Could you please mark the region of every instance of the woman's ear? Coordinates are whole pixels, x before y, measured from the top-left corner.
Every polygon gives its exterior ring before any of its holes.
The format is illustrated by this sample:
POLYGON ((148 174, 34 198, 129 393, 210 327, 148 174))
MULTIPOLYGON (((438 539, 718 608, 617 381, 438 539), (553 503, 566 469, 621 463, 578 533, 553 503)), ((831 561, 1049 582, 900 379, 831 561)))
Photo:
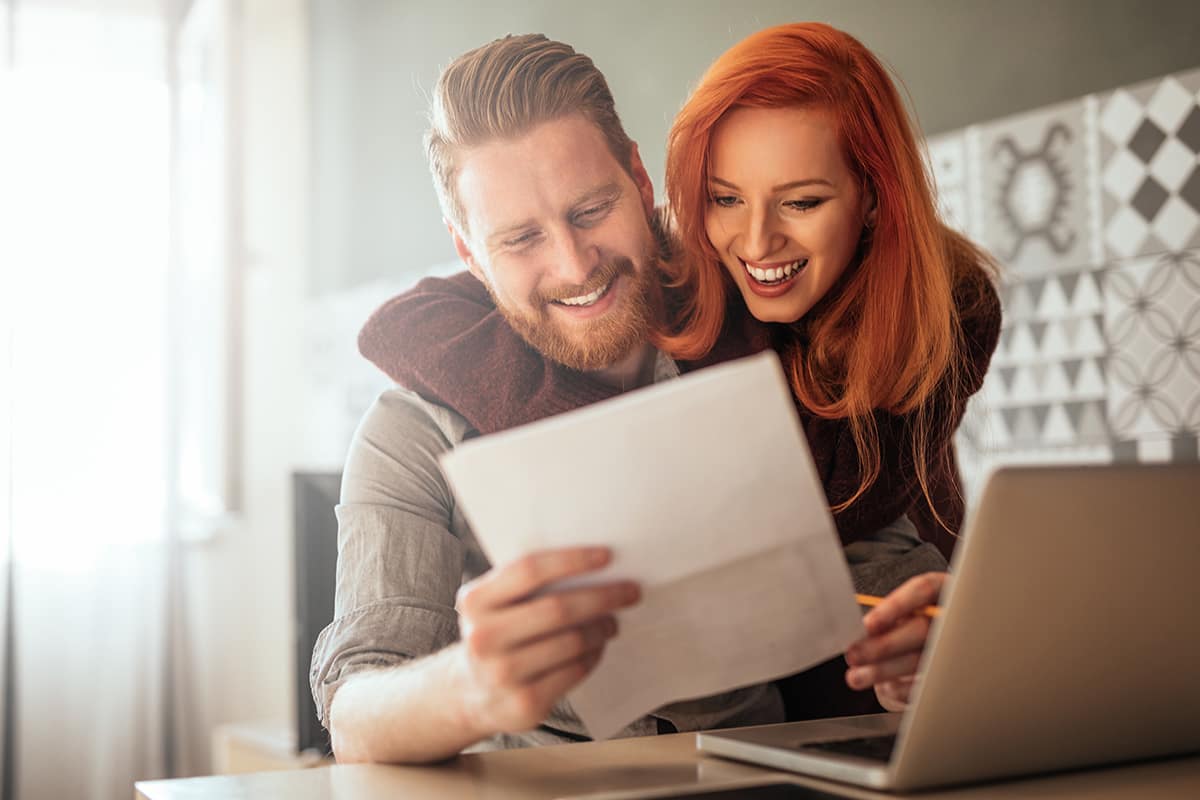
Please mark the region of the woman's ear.
POLYGON ((869 181, 865 181, 863 192, 863 223, 865 228, 872 229, 876 226, 877 219, 878 203, 876 194, 873 187, 869 181))

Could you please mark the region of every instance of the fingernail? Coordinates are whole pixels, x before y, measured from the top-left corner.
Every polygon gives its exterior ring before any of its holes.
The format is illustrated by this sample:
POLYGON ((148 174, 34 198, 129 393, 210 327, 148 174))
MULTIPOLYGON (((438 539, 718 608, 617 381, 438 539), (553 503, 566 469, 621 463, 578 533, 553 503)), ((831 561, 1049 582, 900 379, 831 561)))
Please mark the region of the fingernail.
POLYGON ((861 689, 867 687, 867 678, 865 670, 861 669, 850 669, 847 674, 847 681, 850 687, 856 689, 861 689))
POLYGON ((852 647, 846 651, 845 658, 848 664, 852 666, 856 666, 860 660, 861 652, 858 648, 852 647))
POLYGON ((640 599, 640 588, 635 584, 626 584, 622 592, 622 599, 628 603, 633 603, 640 599))
POLYGON ((602 566, 608 562, 610 556, 609 549, 600 547, 602 548, 593 548, 588 551, 587 558, 588 563, 593 566, 602 566))

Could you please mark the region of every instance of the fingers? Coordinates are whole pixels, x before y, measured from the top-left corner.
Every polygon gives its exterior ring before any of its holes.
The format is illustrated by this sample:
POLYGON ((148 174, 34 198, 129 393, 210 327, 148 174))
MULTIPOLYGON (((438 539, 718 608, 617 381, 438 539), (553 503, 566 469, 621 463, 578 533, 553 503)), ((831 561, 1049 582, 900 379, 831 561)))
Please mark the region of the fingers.
POLYGON ((847 684, 854 689, 864 689, 874 685, 882 704, 886 699, 897 705, 905 704, 930 630, 930 620, 925 616, 912 614, 915 610, 935 600, 946 578, 945 573, 928 573, 910 580, 889 595, 875 610, 884 612, 868 628, 870 635, 853 644, 846 652, 845 657, 850 668, 846 675, 847 684))
POLYGON ((612 560, 608 548, 570 548, 534 554, 493 570, 461 589, 457 601, 465 671, 473 707, 479 709, 482 729, 497 731, 525 730, 538 724, 555 703, 594 669, 608 640, 617 634, 617 625, 612 613, 639 601, 641 592, 636 584, 627 581, 542 593, 551 584, 600 569, 612 560))
POLYGON ((513 732, 527 730, 536 726, 544 719, 558 700, 587 677, 600 661, 603 650, 602 645, 535 676, 530 682, 520 685, 499 686, 485 692, 483 704, 488 721, 483 724, 492 730, 513 732))
POLYGON ((553 593, 485 615, 479 620, 463 617, 463 636, 471 650, 479 655, 511 649, 561 630, 572 628, 592 621, 635 603, 640 599, 640 591, 635 583, 621 582, 553 593))
POLYGON ((849 686, 854 689, 864 689, 882 682, 903 678, 910 678, 915 675, 920 659, 920 652, 906 654, 902 656, 868 665, 851 668, 847 673, 846 679, 849 686))
POLYGON ((915 682, 913 678, 900 678, 881 682, 875 685, 876 696, 882 706, 889 711, 901 711, 905 709, 910 700, 915 682))
POLYGON ((529 596, 555 582, 599 569, 608 564, 611 558, 610 549, 601 547, 578 547, 539 552, 494 569, 462 587, 459 592, 457 606, 464 613, 468 614, 507 605, 529 596))
POLYGON ((503 665, 504 674, 493 675, 493 681, 514 684, 533 682, 589 654, 602 651, 604 646, 617 632, 617 623, 614 617, 606 616, 589 624, 559 632, 513 651, 508 658, 496 663, 503 665))
POLYGON ((928 637, 930 626, 929 620, 922 616, 913 616, 906 619, 896 627, 880 635, 867 637, 853 644, 846 652, 846 661, 851 666, 860 666, 879 662, 913 652, 919 653, 923 648, 928 637))
MULTIPOLYGON (((546 673, 528 687, 522 699, 526 707, 525 711, 532 709, 549 709, 564 695, 586 678, 600 661, 602 650, 594 650, 573 661, 546 673)), ((543 714, 529 714, 534 724, 540 722, 543 714)))
POLYGON ((875 636, 891 628, 899 621, 913 614, 926 605, 936 604, 941 591, 949 576, 943 572, 930 572, 912 578, 890 593, 877 606, 864 616, 863 621, 869 635, 875 636))

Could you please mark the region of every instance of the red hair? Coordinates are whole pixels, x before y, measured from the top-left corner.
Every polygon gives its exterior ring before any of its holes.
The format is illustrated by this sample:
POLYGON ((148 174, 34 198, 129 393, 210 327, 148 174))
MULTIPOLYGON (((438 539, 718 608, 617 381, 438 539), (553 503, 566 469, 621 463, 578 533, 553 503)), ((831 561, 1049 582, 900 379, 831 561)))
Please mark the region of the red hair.
POLYGON ((708 181, 709 148, 714 127, 732 107, 822 109, 833 121, 847 165, 876 202, 875 225, 865 233, 857 258, 838 283, 793 328, 780 352, 797 401, 819 418, 847 418, 861 459, 861 482, 856 494, 834 509, 840 511, 862 495, 878 477, 880 458, 874 411, 910 416, 917 479, 929 499, 930 461, 951 457, 946 444, 958 417, 938 401, 947 390, 957 398, 965 352, 954 288, 964 280, 987 280, 986 256, 939 221, 922 152, 900 97, 886 69, 868 49, 850 35, 821 23, 795 23, 764 29, 735 44, 708 69, 678 115, 668 139, 666 187, 682 255, 669 267, 685 301, 662 345, 676 356, 699 359, 714 345, 724 323, 727 293, 738 293, 706 236, 705 218, 710 196, 708 181))

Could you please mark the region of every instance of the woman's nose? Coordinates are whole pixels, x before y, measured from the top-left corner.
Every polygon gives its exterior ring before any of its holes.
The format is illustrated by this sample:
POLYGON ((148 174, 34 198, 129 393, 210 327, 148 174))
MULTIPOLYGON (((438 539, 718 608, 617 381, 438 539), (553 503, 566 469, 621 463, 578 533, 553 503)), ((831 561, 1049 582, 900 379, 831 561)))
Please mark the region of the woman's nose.
POLYGON ((764 210, 751 212, 743 238, 742 256, 747 260, 760 261, 768 260, 770 256, 779 251, 783 238, 775 226, 775 221, 772 216, 764 210))

